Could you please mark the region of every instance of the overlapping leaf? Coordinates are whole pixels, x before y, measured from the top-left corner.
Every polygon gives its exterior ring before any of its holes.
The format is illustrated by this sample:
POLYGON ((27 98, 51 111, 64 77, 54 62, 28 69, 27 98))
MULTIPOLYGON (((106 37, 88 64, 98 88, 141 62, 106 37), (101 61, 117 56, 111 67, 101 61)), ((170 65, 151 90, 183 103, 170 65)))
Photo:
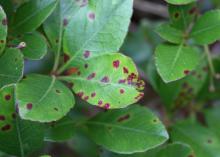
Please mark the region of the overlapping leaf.
POLYGON ((13 30, 17 32, 22 33, 30 32, 34 30, 41 25, 44 21, 52 12, 55 8, 57 3, 57 0, 32 0, 25 3, 21 6, 20 6, 16 12, 14 20, 13 29, 13 30))
POLYGON ((143 93, 138 91, 144 88, 144 83, 139 77, 135 66, 131 59, 121 54, 117 53, 109 54, 105 54, 94 57, 89 57, 93 54, 86 53, 84 58, 78 58, 70 63, 71 64, 66 72, 67 76, 61 77, 63 79, 67 81, 72 82, 72 88, 74 92, 84 100, 91 104, 106 108, 106 109, 113 108, 121 108, 138 101, 139 99, 143 97, 143 93))
POLYGON ((8 29, 7 25, 8 21, 7 23, 7 18, 5 13, 2 7, 1 6, 0 4, 0 55, 1 55, 5 47, 7 34, 7 27, 8 29))
POLYGON ((24 121, 19 118, 16 112, 15 105, 14 88, 13 86, 9 86, 4 88, 0 90, 0 109, 1 107, 0 114, 0 150, 12 155, 23 156, 25 156, 35 151, 41 147, 43 143, 43 137, 44 133, 43 132, 44 130, 42 126, 38 124, 27 121, 24 121))
POLYGON ((16 94, 18 101, 19 115, 24 119, 35 121, 46 122, 55 121, 65 116, 74 105, 75 101, 71 91, 54 77, 45 76, 41 75, 33 74, 34 75, 29 75, 20 82, 17 85, 16 90, 16 94))
POLYGON ((12 84, 15 83, 21 79, 23 72, 24 63, 23 62, 23 56, 18 49, 14 49, 10 48, 11 49, 7 49, 4 54, 0 57, 0 81, 0 88, 8 84, 12 84))
POLYGON ((95 142, 114 152, 126 154, 130 154, 136 152, 143 152, 147 150, 151 149, 163 143, 168 139, 168 135, 164 127, 158 118, 147 109, 143 107, 134 106, 125 109, 115 110, 110 111, 105 113, 101 113, 87 122, 88 133, 95 142))

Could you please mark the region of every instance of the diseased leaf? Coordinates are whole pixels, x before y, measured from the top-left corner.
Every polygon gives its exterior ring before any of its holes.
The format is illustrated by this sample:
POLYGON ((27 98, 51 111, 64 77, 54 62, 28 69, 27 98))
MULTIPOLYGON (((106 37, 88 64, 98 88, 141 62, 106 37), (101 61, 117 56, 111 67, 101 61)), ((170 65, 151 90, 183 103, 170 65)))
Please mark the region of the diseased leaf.
POLYGON ((7 86, 9 87, 2 88, 0 91, 0 109, 1 107, 0 114, 0 147, 1 151, 3 151, 9 154, 19 156, 26 156, 34 151, 38 150, 43 144, 44 129, 43 129, 42 125, 39 124, 21 120, 18 116, 16 112, 15 106, 14 87, 12 86, 7 86))
POLYGON ((75 102, 74 98, 70 90, 54 77, 45 76, 41 75, 33 74, 25 77, 22 81, 17 84, 16 89, 16 94, 18 102, 19 113, 21 117, 22 118, 28 120, 44 122, 49 122, 58 120, 65 116, 70 109, 74 106, 75 102))
POLYGON ((195 2, 198 0, 164 0, 167 2, 171 4, 178 5, 183 5, 195 2))
POLYGON ((71 18, 76 18, 74 15, 79 11, 80 7, 79 3, 85 3, 83 2, 79 2, 71 0, 60 0, 57 5, 56 9, 54 11, 44 23, 43 26, 44 26, 44 30, 49 40, 51 45, 55 52, 60 51, 57 49, 60 49, 62 42, 63 33, 64 29, 69 23, 71 18))
POLYGON ((188 75, 191 71, 195 69, 199 62, 200 58, 199 53, 197 49, 192 47, 188 47, 183 45, 182 44, 177 46, 161 44, 157 48, 155 54, 155 58, 157 70, 162 78, 166 83, 174 81, 182 78, 188 75))
POLYGON ((93 56, 98 54, 103 53, 117 52, 122 44, 123 41, 128 30, 128 27, 130 22, 130 18, 132 14, 132 8, 133 0, 128 0, 118 1, 114 0, 109 1, 103 0, 91 0, 84 4, 85 5, 80 4, 81 8, 68 25, 64 34, 64 52, 70 55, 72 61, 76 56, 82 57, 85 52, 89 51, 93 56))
MULTIPOLYGON (((168 6, 170 18, 170 22, 171 26, 177 29, 183 30, 185 33, 185 37, 188 37, 188 28, 190 28, 190 24, 195 20, 195 18, 198 14, 198 10, 195 2, 191 4, 178 6, 174 5, 170 5, 168 6)), ((176 0, 178 1, 180 0, 176 0)))
POLYGON ((20 35, 15 38, 11 41, 10 40, 8 46, 12 47, 16 47, 23 43, 24 45, 25 46, 20 45, 21 48, 20 49, 24 55, 24 57, 28 59, 35 60, 41 59, 46 55, 47 51, 47 44, 45 39, 40 33, 36 32, 31 32, 33 33, 28 33, 20 35))
POLYGON ((8 21, 7 23, 7 18, 5 13, 2 7, 1 6, 0 4, 0 57, 5 47, 7 34, 7 29, 8 29, 7 25, 8 21))
POLYGON ((191 33, 191 37, 199 44, 203 45, 206 44, 210 44, 214 42, 219 39, 220 39, 220 28, 219 30, 220 22, 220 10, 213 10, 208 12, 207 12, 197 20, 193 28, 191 33))
POLYGON ((146 108, 137 106, 133 106, 125 109, 115 110, 111 110, 105 113, 101 113, 87 122, 86 122, 88 129, 88 133, 94 141, 98 144, 103 146, 109 150, 118 153, 129 154, 137 152, 143 152, 153 148, 164 143, 168 139, 168 135, 165 128, 157 117, 150 111, 146 108))
POLYGON ((11 84, 17 83, 21 78, 23 73, 23 69, 24 65, 23 60, 23 56, 18 49, 17 49, 9 48, 11 49, 7 49, 4 54, 0 57, 0 81, 0 88, 1 88, 6 85, 11 84))
POLYGON ((158 27, 157 27, 156 31, 163 39, 168 41, 172 43, 179 44, 181 44, 183 42, 184 38, 183 32, 182 31, 172 27, 171 25, 170 27, 170 24, 165 23, 163 24, 162 24, 158 27))
POLYGON ((106 108, 106 109, 113 108, 121 108, 133 103, 136 102, 143 97, 143 93, 138 90, 144 89, 144 82, 139 78, 137 70, 132 60, 124 55, 117 53, 105 54, 93 57, 93 54, 89 52, 84 53, 84 58, 76 58, 65 72, 67 76, 61 77, 62 79, 72 83, 72 88, 74 92, 84 100, 93 105, 106 108))
POLYGON ((57 0, 33 0, 29 1, 20 6, 16 12, 15 16, 14 21, 13 27, 12 27, 14 31, 21 33, 31 32, 32 31, 39 27, 44 21, 52 12, 55 8, 57 3, 57 0))
POLYGON ((194 123, 187 121, 180 123, 173 126, 170 133, 171 135, 171 140, 174 141, 180 141, 188 144, 192 147, 195 152, 195 155, 198 157, 216 157, 217 154, 220 154, 220 143, 219 139, 216 135, 216 134, 212 132, 209 128, 204 127, 194 122, 194 123))

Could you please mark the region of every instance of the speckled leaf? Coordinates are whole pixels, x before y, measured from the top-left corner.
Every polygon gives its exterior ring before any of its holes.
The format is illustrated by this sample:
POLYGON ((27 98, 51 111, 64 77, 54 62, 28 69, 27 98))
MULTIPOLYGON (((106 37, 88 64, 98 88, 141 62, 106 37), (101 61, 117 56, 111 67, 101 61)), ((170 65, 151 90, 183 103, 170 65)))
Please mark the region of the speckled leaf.
POLYGON ((98 144, 103 146, 109 150, 114 152, 126 154, 130 154, 136 152, 143 152, 158 146, 164 143, 168 139, 168 135, 165 128, 158 118, 150 111, 147 108, 138 106, 134 106, 124 109, 116 110, 112 110, 105 113, 101 113, 87 122, 88 133, 94 141, 98 144))
POLYGON ((57 0, 32 0, 25 3, 21 6, 20 6, 16 12, 14 22, 14 24, 12 28, 17 32, 22 33, 30 32, 34 30, 40 26, 44 21, 52 12, 55 8, 57 3, 57 0))
MULTIPOLYGON (((169 9, 170 19, 171 26, 178 29, 183 30, 186 32, 187 32, 190 25, 194 20, 197 15, 198 15, 198 11, 197 7, 195 3, 193 3, 191 4, 178 6, 174 5, 169 5, 169 9)), ((187 35, 189 34, 185 34, 185 37, 189 36, 187 35)))
POLYGON ((56 121, 56 120, 60 119, 65 116, 70 109, 74 106, 75 102, 74 98, 70 90, 54 77, 45 76, 41 75, 33 74, 25 77, 22 81, 17 84, 16 89, 16 94, 18 102, 19 113, 22 118, 28 120, 44 122, 56 121))
POLYGON ((7 20, 6 15, 2 7, 1 6, 0 4, 0 55, 1 55, 5 47, 7 34, 7 20))
POLYGON ((171 4, 178 5, 183 5, 187 4, 198 1, 196 0, 164 0, 167 2, 171 4))
POLYGON ((17 82, 21 79, 23 72, 24 63, 23 62, 23 56, 18 49, 14 49, 10 48, 11 49, 7 49, 4 54, 0 57, 0 81, 0 88, 1 88, 6 85, 11 84, 13 84, 17 82))
POLYGON ((74 136, 75 132, 75 126, 76 122, 71 118, 69 117, 65 117, 59 121, 55 122, 48 126, 47 131, 46 129, 44 140, 47 141, 55 142, 59 142, 71 139, 74 136))
POLYGON ((220 24, 220 10, 213 10, 206 13, 197 20, 193 28, 191 33, 191 37, 199 44, 210 44, 214 42, 219 39, 220 39, 220 28, 219 30, 220 24))
POLYGON ((86 3, 84 2, 79 2, 71 0, 60 0, 57 5, 56 9, 54 11, 43 24, 44 28, 44 30, 49 40, 51 45, 55 52, 59 51, 60 48, 62 43, 63 32, 64 28, 68 25, 69 21, 71 18, 75 18, 74 15, 79 11, 80 7, 79 3, 86 3))
POLYGON ((43 128, 40 124, 33 123, 26 121, 20 120, 17 115, 15 109, 14 87, 13 86, 9 86, 4 88, 0 90, 0 126, 1 130, 0 131, 0 150, 12 155, 21 156, 23 156, 29 154, 38 149, 42 146, 43 142, 44 129, 43 128))
POLYGON ((92 55, 103 53, 117 52, 122 44, 124 39, 127 32, 130 21, 130 18, 132 14, 132 8, 133 0, 125 0, 121 1, 111 0, 108 1, 104 0, 89 0, 88 3, 82 4, 78 4, 82 7, 68 25, 64 34, 64 52, 71 54, 71 60, 78 56, 82 57, 85 51, 90 51, 92 55))
POLYGON ((170 133, 171 135, 171 140, 174 141, 180 141, 188 144, 192 147, 195 152, 195 155, 199 157, 217 157, 220 152, 220 141, 218 137, 208 128, 202 126, 194 122, 185 121, 185 122, 180 123, 173 126, 170 133))
POLYGON ((76 58, 76 60, 72 61, 71 64, 67 70, 66 73, 67 76, 61 77, 63 79, 67 81, 72 82, 73 86, 72 87, 73 91, 84 100, 93 105, 97 105, 103 107, 107 109, 112 108, 121 108, 133 103, 136 102, 143 97, 143 93, 138 90, 144 89, 144 82, 141 80, 139 78, 136 67, 131 59, 119 53, 104 54, 94 57, 90 57, 90 53, 88 52, 84 54, 86 58, 76 58))
POLYGON ((196 48, 184 46, 185 45, 179 45, 177 46, 169 45, 162 44, 158 46, 156 50, 155 55, 156 66, 159 73, 162 78, 166 83, 180 79, 184 77, 190 73, 190 71, 194 70, 198 64, 200 58, 198 50, 196 48))
POLYGON ((20 35, 15 38, 11 41, 9 41, 8 46, 13 47, 22 47, 20 49, 24 55, 24 57, 28 59, 35 60, 41 59, 46 55, 47 51, 47 44, 45 39, 40 33, 36 32, 31 32, 33 33, 28 33, 20 35), (18 44, 22 44, 23 41, 25 44, 24 48, 23 46, 18 44))
POLYGON ((168 41, 172 43, 179 44, 183 42, 184 38, 183 32, 182 31, 175 28, 171 26, 170 25, 170 24, 165 23, 163 24, 162 24, 156 28, 156 31, 163 39, 168 41))

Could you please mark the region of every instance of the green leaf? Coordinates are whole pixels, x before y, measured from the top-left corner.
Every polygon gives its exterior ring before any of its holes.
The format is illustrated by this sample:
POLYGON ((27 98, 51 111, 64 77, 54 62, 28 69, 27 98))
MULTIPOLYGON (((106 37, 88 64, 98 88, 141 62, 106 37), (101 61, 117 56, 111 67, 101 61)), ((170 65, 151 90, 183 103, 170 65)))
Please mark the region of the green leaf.
POLYGON ((61 47, 63 34, 64 28, 68 25, 69 21, 71 18, 75 18, 74 16, 80 8, 79 4, 75 1, 71 0, 60 0, 55 10, 54 11, 44 23, 43 26, 44 26, 44 30, 49 40, 51 45, 55 52, 59 51, 60 47, 61 47))
POLYGON ((165 0, 166 2, 171 4, 178 5, 183 5, 195 2, 198 0, 165 0))
POLYGON ((67 140, 68 140, 74 136, 75 132, 75 124, 76 122, 72 119, 69 117, 64 117, 64 118, 57 122, 56 122, 49 126, 48 127, 46 131, 44 140, 46 141, 57 142, 61 142, 67 140))
POLYGON ((0 109, 1 107, 0 114, 0 150, 12 155, 22 156, 27 155, 37 150, 42 146, 43 142, 44 130, 41 124, 33 123, 26 121, 20 120, 20 119, 16 113, 15 108, 15 107, 14 86, 9 86, 0 90, 0 109))
POLYGON ((61 79, 74 83, 72 88, 74 92, 84 100, 93 105, 97 105, 103 107, 107 109, 112 108, 121 108, 133 103, 136 102, 143 97, 143 93, 139 92, 139 88, 140 89, 144 88, 144 82, 139 79, 137 70, 132 60, 129 58, 119 53, 113 53, 109 54, 105 54, 94 57, 82 58, 76 58, 76 60, 72 61, 69 67, 66 72, 66 76, 61 77, 61 79))
POLYGON ((150 111, 146 108, 138 106, 135 106, 124 109, 116 110, 111 110, 107 112, 99 114, 95 117, 86 122, 88 129, 88 133, 94 141, 98 144, 103 146, 109 150, 118 153, 129 154, 137 152, 143 152, 158 146, 164 143, 168 139, 168 135, 165 128, 157 117, 150 111))
POLYGON ((157 153, 156 157, 178 157, 176 156, 181 157, 195 157, 194 153, 192 149, 189 145, 181 143, 177 142, 179 143, 176 143, 170 144, 163 148, 157 153))
POLYGON ((11 49, 7 49, 4 54, 0 57, 0 81, 0 88, 1 88, 6 85, 11 84, 17 83, 21 78, 23 73, 23 69, 24 65, 23 60, 23 56, 18 49, 17 49, 9 48, 11 49))
POLYGON ((198 51, 196 48, 189 47, 182 45, 178 45, 178 46, 162 44, 158 46, 156 50, 155 55, 156 66, 159 73, 162 78, 166 83, 178 80, 188 75, 191 71, 195 69, 199 62, 200 58, 198 51))
POLYGON ((77 56, 83 57, 83 54, 89 51, 92 56, 102 53, 117 52, 122 44, 128 30, 129 22, 130 24, 130 19, 132 12, 133 1, 131 0, 116 1, 116 0, 111 1, 101 0, 89 0, 88 4, 84 4, 68 25, 64 34, 64 52, 71 55, 71 61, 77 56))
POLYGON ((30 32, 34 30, 39 27, 52 12, 55 8, 57 3, 57 0, 32 0, 25 3, 21 6, 20 6, 16 12, 14 21, 13 30, 17 31, 15 32, 23 33, 30 32))
POLYGON ((172 27, 172 26, 169 25, 171 24, 164 23, 157 27, 156 31, 161 37, 162 38, 165 40, 169 41, 169 42, 177 44, 181 44, 183 42, 184 36, 182 31, 172 27))
POLYGON ((7 22, 10 27, 13 17, 12 19, 14 12, 14 10, 12 2, 9 0, 5 1, 7 0, 0 0, 0 4, 4 10, 6 14, 7 18, 7 22))
POLYGON ((220 32, 219 28, 220 24, 220 10, 213 10, 206 13, 197 20, 193 28, 191 33, 191 37, 199 44, 203 45, 206 44, 210 44, 214 42, 219 39, 220 39, 220 32))
MULTIPOLYGON (((198 9, 196 3, 192 3, 192 4, 178 6, 174 5, 170 5, 168 6, 170 18, 170 22, 171 26, 177 29, 183 30, 185 33, 185 37, 188 37, 188 29, 190 28, 190 24, 196 19, 195 18, 198 14, 198 9)), ((180 0, 176 0, 178 1, 180 0)))
POLYGON ((23 41, 25 44, 25 46, 20 49, 24 55, 24 57, 28 59, 35 60, 41 59, 46 55, 47 51, 47 44, 45 39, 40 33, 36 32, 31 32, 33 33, 28 33, 20 35, 16 38, 14 38, 11 42, 10 40, 8 46, 12 46, 14 47, 19 46, 19 44, 22 44, 23 41))
POLYGON ((20 82, 17 84, 16 93, 17 98, 18 102, 19 112, 21 118, 28 120, 36 121, 45 122, 55 121, 60 119, 65 116, 70 109, 74 106, 75 102, 74 98, 70 90, 54 77, 45 76, 41 75, 34 74, 30 75, 29 75, 20 82))
POLYGON ((186 121, 181 123, 180 123, 173 126, 170 133, 171 135, 171 140, 174 141, 180 141, 188 144, 192 147, 195 152, 195 155, 199 157, 216 157, 217 154, 220 154, 220 142, 218 137, 208 128, 202 126, 196 123, 186 121))
POLYGON ((5 47, 7 34, 7 22, 8 24, 7 20, 6 15, 2 7, 1 6, 0 4, 0 55, 1 55, 5 47))

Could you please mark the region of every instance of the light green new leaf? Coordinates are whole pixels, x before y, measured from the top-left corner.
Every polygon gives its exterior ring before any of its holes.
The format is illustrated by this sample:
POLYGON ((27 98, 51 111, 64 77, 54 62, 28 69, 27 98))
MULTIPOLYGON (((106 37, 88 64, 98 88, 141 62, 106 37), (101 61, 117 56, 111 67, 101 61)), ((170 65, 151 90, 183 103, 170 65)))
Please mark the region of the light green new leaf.
POLYGON ((28 121, 24 121, 19 119, 16 113, 15 105, 14 88, 13 86, 7 86, 9 87, 5 87, 0 90, 0 109, 1 107, 0 114, 0 150, 7 153, 11 155, 22 156, 26 156, 34 151, 38 150, 43 144, 44 129, 43 128, 40 124, 32 123, 28 121))
POLYGON ((76 17, 73 17, 80 8, 80 6, 76 1, 70 0, 60 0, 57 5, 56 9, 54 11, 43 24, 44 30, 49 40, 51 45, 55 52, 60 51, 59 49, 60 49, 62 42, 63 32, 64 28, 68 25, 70 19, 76 17))
MULTIPOLYGON (((172 27, 182 30, 185 32, 188 32, 188 28, 190 28, 190 24, 194 21, 196 16, 198 15, 198 11, 197 4, 195 3, 190 3, 192 4, 178 6, 176 5, 170 5, 168 6, 170 18, 170 22, 172 27)), ((187 34, 186 37, 188 37, 187 34)))
POLYGON ((171 26, 170 25, 170 24, 165 23, 163 24, 162 24, 156 28, 156 31, 161 37, 162 38, 165 40, 166 40, 172 43, 179 44, 183 42, 184 38, 183 32, 182 31, 175 28, 171 26))
POLYGON ((206 13, 197 20, 193 28, 191 33, 191 37, 199 44, 203 45, 204 44, 210 44, 220 39, 220 28, 219 30, 220 24, 220 10, 213 10, 206 13))
POLYGON ((157 48, 155 54, 155 59, 157 70, 162 78, 166 83, 180 79, 188 75, 191 71, 195 69, 199 62, 200 58, 198 50, 192 47, 188 47, 183 45, 182 44, 177 46, 161 44, 157 48))
POLYGON ((69 117, 65 117, 59 121, 56 122, 49 126, 48 127, 45 133, 45 135, 44 140, 47 141, 56 142, 60 142, 71 139, 75 133, 76 128, 75 127, 76 122, 72 119, 69 117))
POLYGON ((21 78, 23 73, 23 69, 24 65, 23 60, 23 56, 19 50, 18 49, 14 49, 10 48, 9 50, 8 48, 0 58, 0 68, 0 88, 1 88, 6 85, 11 84, 17 83, 21 78))
POLYGON ((94 141, 98 144, 103 146, 109 150, 118 153, 129 154, 137 152, 143 152, 158 146, 164 143, 168 139, 168 135, 165 128, 158 118, 150 111, 146 107, 134 106, 125 109, 115 110, 111 110, 107 112, 98 114, 97 116, 86 122, 88 129, 88 133, 94 141))
POLYGON ((193 149, 197 157, 217 157, 220 152, 220 141, 218 137, 211 129, 204 127, 194 122, 195 123, 185 121, 185 122, 177 124, 175 124, 172 128, 170 133, 171 135, 171 140, 174 141, 180 141, 189 144, 193 149))
POLYGON ((171 4, 178 5, 183 5, 195 2, 198 0, 165 0, 166 2, 171 4))
POLYGON ((47 51, 47 44, 45 39, 40 33, 36 32, 31 32, 33 33, 27 33, 20 35, 16 38, 14 38, 11 42, 10 40, 8 45, 11 46, 15 47, 18 46, 18 48, 20 43, 21 45, 23 41, 25 45, 25 46, 19 50, 23 53, 25 58, 33 60, 36 60, 41 59, 46 55, 47 51))
POLYGON ((19 113, 21 117, 21 118, 34 121, 47 122, 55 121, 65 116, 70 109, 74 106, 75 102, 74 98, 70 90, 64 85, 54 77, 45 76, 41 75, 34 74, 30 75, 29 75, 16 85, 16 94, 18 102, 19 113))
POLYGON ((144 88, 144 83, 141 79, 140 81, 137 70, 132 60, 129 58, 119 53, 112 53, 108 54, 105 54, 94 57, 84 58, 76 58, 76 60, 72 61, 66 72, 66 76, 60 78, 67 81, 73 83, 72 90, 79 96, 84 100, 93 105, 97 105, 103 107, 107 109, 112 108, 121 108, 133 103, 136 102, 143 97, 143 93, 139 92, 139 88, 140 89, 144 88))
POLYGON ((1 6, 0 4, 0 57, 5 47, 7 34, 7 20, 6 15, 2 7, 1 6))
POLYGON ((121 1, 113 0, 89 0, 87 4, 80 7, 82 7, 74 17, 68 25, 64 34, 64 52, 71 55, 71 60, 78 56, 82 57, 85 51, 89 51, 93 55, 100 53, 104 53, 117 52, 122 44, 128 30, 129 22, 130 24, 130 19, 132 12, 133 0, 125 0, 121 1))
POLYGON ((13 27, 12 27, 14 31, 21 33, 31 32, 32 31, 39 27, 44 21, 52 12, 55 8, 57 3, 57 0, 32 0, 25 3, 21 6, 20 6, 16 12, 14 22, 13 27))

